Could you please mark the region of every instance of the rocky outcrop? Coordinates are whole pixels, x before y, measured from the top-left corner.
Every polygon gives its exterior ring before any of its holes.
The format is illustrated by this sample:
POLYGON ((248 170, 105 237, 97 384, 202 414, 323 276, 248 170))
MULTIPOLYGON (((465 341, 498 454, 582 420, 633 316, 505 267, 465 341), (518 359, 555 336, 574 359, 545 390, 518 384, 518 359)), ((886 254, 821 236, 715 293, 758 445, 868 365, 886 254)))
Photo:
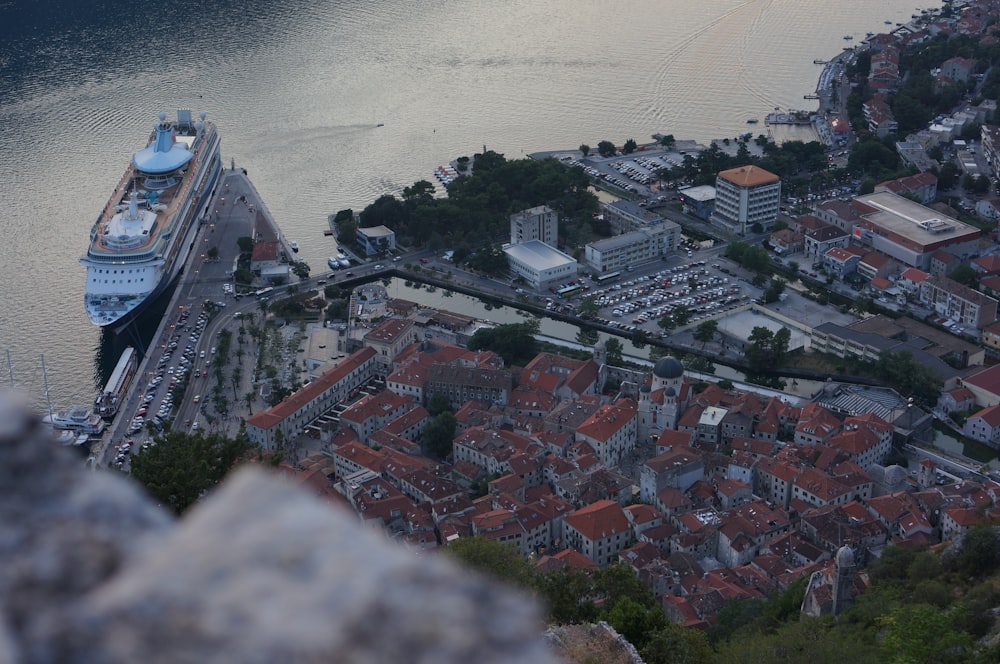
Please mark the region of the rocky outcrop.
POLYGON ((406 551, 362 527, 356 519, 259 470, 242 470, 177 523, 126 478, 107 472, 86 472, 77 457, 53 444, 35 419, 8 398, 0 398, 0 485, 5 490, 0 510, 0 603, 0 662, 182 662, 271 662, 546 663, 554 661, 540 637, 540 616, 530 599, 466 573, 442 558, 406 551))

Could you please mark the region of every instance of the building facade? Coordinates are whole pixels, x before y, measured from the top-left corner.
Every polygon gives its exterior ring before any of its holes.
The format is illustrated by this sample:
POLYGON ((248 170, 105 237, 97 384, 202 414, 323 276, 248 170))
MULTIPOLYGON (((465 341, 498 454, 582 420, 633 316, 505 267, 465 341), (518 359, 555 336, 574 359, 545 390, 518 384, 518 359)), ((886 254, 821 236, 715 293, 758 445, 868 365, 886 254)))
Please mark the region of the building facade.
POLYGON ((588 244, 585 248, 585 263, 592 269, 602 273, 622 270, 631 266, 659 259, 678 248, 680 237, 680 225, 670 221, 665 221, 660 223, 588 244))
POLYGON ((504 248, 511 272, 524 279, 532 288, 540 290, 561 282, 575 280, 577 273, 577 261, 571 257, 540 240, 533 239, 517 244, 513 244, 504 248))
POLYGON ((712 223, 742 235, 751 227, 758 224, 765 230, 770 229, 777 217, 780 208, 781 190, 781 182, 778 176, 756 166, 745 166, 723 171, 718 174, 715 187, 716 191, 714 210, 711 216, 712 223))
POLYGON ((515 245, 534 240, 540 241, 552 247, 557 247, 558 241, 558 213, 544 205, 517 212, 510 216, 510 244, 515 245))

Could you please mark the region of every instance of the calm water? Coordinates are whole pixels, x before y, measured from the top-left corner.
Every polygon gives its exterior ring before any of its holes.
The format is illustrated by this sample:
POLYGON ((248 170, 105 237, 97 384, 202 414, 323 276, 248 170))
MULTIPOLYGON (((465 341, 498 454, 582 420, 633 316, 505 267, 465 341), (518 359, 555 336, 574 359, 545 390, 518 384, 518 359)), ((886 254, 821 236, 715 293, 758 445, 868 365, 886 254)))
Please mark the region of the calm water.
POLYGON ((0 267, 0 364, 10 350, 16 383, 37 404, 44 400, 38 356, 44 352, 54 404, 89 403, 99 385, 94 356, 102 347, 102 334, 87 322, 82 305, 84 272, 78 262, 95 217, 160 110, 183 108, 208 112, 223 132, 223 156, 246 168, 288 237, 299 241, 302 256, 317 269, 336 247, 322 235, 328 213, 347 207, 360 208, 378 196, 431 176, 436 165, 487 147, 515 158, 532 151, 635 138, 641 142, 657 131, 704 141, 745 131, 747 118, 764 116, 770 109, 815 107, 801 97, 813 91, 819 70, 812 59, 829 57, 845 47, 844 35, 884 30, 883 20, 907 21, 914 10, 913 1, 817 0, 645 0, 625 1, 551 0, 465 1, 388 0, 307 2, 303 0, 136 3, 15 0, 0 5, 0 228, 3 232, 0 267))

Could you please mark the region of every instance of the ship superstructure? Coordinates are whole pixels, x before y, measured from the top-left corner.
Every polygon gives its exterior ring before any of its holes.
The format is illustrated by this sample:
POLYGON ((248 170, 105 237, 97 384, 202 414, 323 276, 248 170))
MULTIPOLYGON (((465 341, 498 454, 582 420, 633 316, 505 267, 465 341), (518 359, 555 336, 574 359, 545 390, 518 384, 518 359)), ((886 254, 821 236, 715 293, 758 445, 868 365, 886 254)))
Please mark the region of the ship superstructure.
POLYGON ((165 113, 160 113, 147 146, 134 154, 124 175, 91 230, 89 249, 80 262, 87 268, 85 295, 85 305, 91 322, 100 326, 123 324, 135 316, 145 304, 153 300, 173 282, 188 257, 200 222, 204 219, 221 171, 220 140, 214 125, 201 112, 199 120, 192 122, 190 111, 180 110, 175 121, 167 121, 165 113))

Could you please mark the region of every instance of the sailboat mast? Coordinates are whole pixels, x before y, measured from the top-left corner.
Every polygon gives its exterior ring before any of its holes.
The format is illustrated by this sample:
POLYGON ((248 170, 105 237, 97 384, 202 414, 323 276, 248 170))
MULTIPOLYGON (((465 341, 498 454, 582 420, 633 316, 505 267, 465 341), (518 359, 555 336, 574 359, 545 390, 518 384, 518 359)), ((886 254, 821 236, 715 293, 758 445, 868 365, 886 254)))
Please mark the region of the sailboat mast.
POLYGON ((48 411, 50 422, 52 419, 52 409, 47 378, 47 373, 44 358, 44 354, 41 354, 41 364, 43 376, 43 380, 48 411))

